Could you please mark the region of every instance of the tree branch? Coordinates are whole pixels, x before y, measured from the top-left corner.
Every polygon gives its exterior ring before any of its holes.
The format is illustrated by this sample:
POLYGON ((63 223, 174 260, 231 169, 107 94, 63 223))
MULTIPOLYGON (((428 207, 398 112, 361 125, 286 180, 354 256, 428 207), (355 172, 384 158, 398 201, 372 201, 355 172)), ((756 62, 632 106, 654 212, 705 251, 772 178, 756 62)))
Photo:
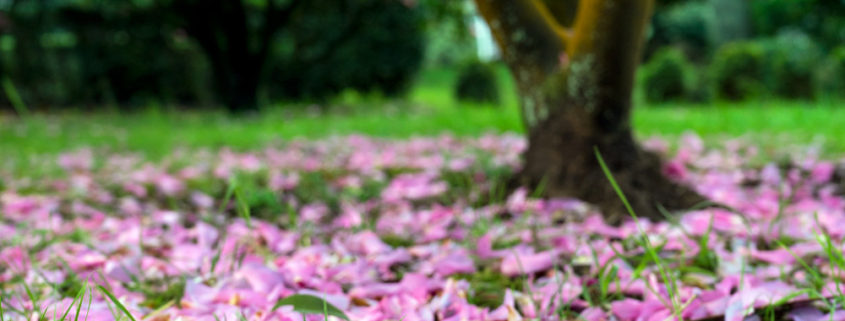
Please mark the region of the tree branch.
POLYGON ((618 123, 627 124, 629 116, 627 108, 617 108, 630 104, 635 72, 639 63, 645 31, 651 16, 654 0, 580 0, 573 28, 573 35, 566 51, 573 64, 580 64, 580 74, 570 74, 569 79, 575 78, 573 83, 583 85, 586 89, 593 88, 580 94, 583 102, 597 108, 593 112, 601 119, 600 123, 610 126, 618 123))
POLYGON ((566 47, 566 40, 568 32, 559 24, 555 20, 553 16, 540 0, 475 0, 478 10, 487 22, 505 60, 518 78, 523 71, 544 73, 558 68, 560 55, 566 47))
POLYGON ((552 6, 547 5, 548 1, 540 0, 532 0, 533 4, 544 21, 547 26, 563 41, 564 45, 566 45, 571 37, 571 30, 564 25, 562 20, 563 16, 567 14, 566 9, 562 4, 564 2, 555 1, 556 5, 552 6), (553 7, 556 11, 552 11, 553 7))
POLYGON ((570 44, 571 55, 575 56, 580 54, 595 53, 603 55, 631 56, 627 53, 633 52, 638 53, 642 43, 645 29, 648 24, 655 0, 640 0, 636 1, 620 0, 581 0, 575 18, 573 29, 573 37, 570 44))
POLYGON ((542 0, 542 2, 555 19, 561 26, 569 28, 573 25, 578 6, 579 0, 542 0))

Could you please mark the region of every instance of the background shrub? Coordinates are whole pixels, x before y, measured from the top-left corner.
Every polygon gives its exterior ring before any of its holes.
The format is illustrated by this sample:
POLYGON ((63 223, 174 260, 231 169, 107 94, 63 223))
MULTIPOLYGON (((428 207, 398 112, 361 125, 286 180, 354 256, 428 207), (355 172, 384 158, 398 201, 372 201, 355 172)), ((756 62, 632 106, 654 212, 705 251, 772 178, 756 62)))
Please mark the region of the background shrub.
POLYGON ((775 38, 764 41, 766 50, 766 77, 770 90, 777 96, 791 99, 802 98, 814 98, 816 89, 815 84, 815 71, 822 57, 820 48, 808 35, 799 31, 786 31, 780 33, 775 38))
POLYGON ((729 43, 723 46, 715 53, 711 67, 713 84, 716 96, 721 99, 734 100, 741 100, 764 94, 766 88, 764 82, 765 59, 764 48, 760 43, 751 41, 729 43))
POLYGON ((491 65, 477 61, 473 61, 464 65, 461 69, 454 87, 454 95, 457 100, 469 102, 498 104, 500 100, 496 71, 491 65))
POLYGON ((679 49, 668 47, 657 52, 647 64, 643 68, 643 83, 646 100, 650 102, 661 102, 673 100, 678 100, 686 98, 689 91, 689 86, 691 78, 690 71, 690 67, 683 53, 679 49))
POLYGON ((269 92, 287 98, 316 98, 336 95, 345 89, 352 89, 364 92, 377 91, 389 96, 400 94, 407 87, 422 64, 424 51, 424 30, 421 13, 397 1, 369 0, 353 1, 355 15, 340 9, 343 0, 310 0, 289 31, 287 41, 278 41, 269 82, 269 92))
POLYGON ((145 105, 152 101, 175 103, 196 103, 200 91, 206 91, 201 82, 203 77, 193 77, 194 64, 204 62, 201 53, 186 39, 162 31, 156 12, 148 10, 140 10, 121 12, 100 11, 72 7, 61 11, 63 24, 70 26, 77 41, 72 51, 74 62, 79 64, 78 75, 79 83, 73 84, 71 103, 114 104, 136 106, 145 105), (150 51, 150 47, 155 47, 157 51, 150 51))
POLYGON ((690 1, 669 5, 663 10, 658 10, 652 20, 652 31, 648 41, 647 56, 652 53, 656 54, 661 48, 667 45, 672 45, 681 48, 689 57, 698 60, 708 57, 713 50, 715 44, 717 21, 712 4, 707 1, 690 1))
POLYGON ((842 1, 830 0, 752 0, 748 2, 751 8, 751 20, 754 31, 754 36, 773 36, 785 30, 798 30, 811 35, 824 49, 829 50, 845 42, 845 33, 841 32, 845 29, 845 6, 842 1))
POLYGON ((34 8, 18 11, 11 16, 16 26, 9 35, 3 35, 2 68, 15 84, 25 102, 33 108, 60 108, 66 106, 83 106, 87 108, 106 105, 137 106, 152 103, 197 104, 209 90, 202 85, 207 77, 196 72, 203 70, 204 58, 190 42, 162 28, 159 15, 150 8, 136 8, 126 4, 113 4, 105 10, 95 6, 66 6, 56 2, 50 10, 49 19, 39 16, 34 8), (39 20, 46 19, 49 23, 39 20))
POLYGON ((845 98, 845 46, 840 46, 833 50, 826 58, 818 70, 818 87, 821 94, 828 95, 832 98, 845 98))
MULTIPOLYGON (((206 106, 222 103, 216 96, 220 65, 236 64, 225 59, 214 62, 203 45, 185 27, 185 18, 171 1, 16 1, 15 10, 8 10, 9 2, 0 1, 0 75, 11 80, 28 106, 36 109, 74 107, 95 108, 157 105, 206 106)), ((421 66, 425 49, 425 25, 421 6, 406 6, 400 1, 368 0, 309 0, 295 10, 271 41, 274 46, 267 56, 257 81, 262 98, 281 100, 308 98, 329 99, 346 89, 395 95, 402 94, 421 66)), ((244 0, 247 23, 256 26, 250 34, 258 34, 265 13, 261 1, 244 0)), ((256 50, 260 36, 247 36, 244 45, 256 50)), ((0 109, 9 108, 9 101, 1 94, 0 109)))

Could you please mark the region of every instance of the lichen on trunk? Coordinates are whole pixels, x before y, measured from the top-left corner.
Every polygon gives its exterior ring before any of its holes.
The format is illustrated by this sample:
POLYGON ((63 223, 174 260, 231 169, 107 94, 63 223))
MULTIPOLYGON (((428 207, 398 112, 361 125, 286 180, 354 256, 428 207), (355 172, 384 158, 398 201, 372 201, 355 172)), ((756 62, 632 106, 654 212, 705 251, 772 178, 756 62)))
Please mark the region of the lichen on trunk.
POLYGON ((621 202, 606 179, 594 155, 594 148, 600 150, 609 167, 639 215, 656 219, 664 218, 658 209, 658 204, 669 210, 687 209, 705 200, 698 193, 666 178, 662 173, 662 162, 658 156, 644 150, 635 142, 630 123, 632 90, 645 30, 651 14, 653 0, 584 0, 553 6, 542 0, 476 0, 479 11, 488 23, 505 61, 514 77, 520 95, 523 118, 528 134, 529 146, 524 156, 525 165, 517 180, 522 184, 536 185, 543 181, 547 195, 577 197, 598 206, 610 222, 619 222, 625 213, 621 202), (575 13, 562 11, 575 9, 575 13))

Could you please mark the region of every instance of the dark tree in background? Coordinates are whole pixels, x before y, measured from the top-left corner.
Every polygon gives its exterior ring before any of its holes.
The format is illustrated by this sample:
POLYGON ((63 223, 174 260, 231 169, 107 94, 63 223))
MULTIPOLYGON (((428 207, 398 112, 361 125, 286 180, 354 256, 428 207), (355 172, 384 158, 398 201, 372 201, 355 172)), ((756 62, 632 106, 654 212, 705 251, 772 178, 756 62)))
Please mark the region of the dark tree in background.
POLYGON ((198 43, 210 63, 215 89, 220 101, 233 112, 248 112, 257 110, 258 96, 263 80, 270 79, 268 95, 274 98, 305 98, 328 97, 348 88, 363 91, 379 90, 388 95, 400 94, 422 62, 423 44, 421 26, 422 22, 416 9, 391 0, 271 0, 255 1, 233 0, 162 0, 161 4, 179 26, 184 27, 188 35, 198 43))
MULTIPOLYGON (((412 6, 393 0, 131 0, 110 1, 90 0, 0 0, 0 65, 0 71, 19 88, 24 101, 32 108, 40 109, 113 107, 123 109, 135 106, 166 105, 191 106, 221 105, 236 113, 255 111, 260 102, 309 98, 327 99, 347 87, 361 91, 380 91, 388 95, 400 95, 420 67, 424 50, 424 19, 447 6, 432 5, 428 0, 412 6)), ((9 107, 9 101, 0 96, 0 106, 9 107)))
POLYGON ((287 26, 291 16, 306 0, 266 0, 261 3, 239 0, 163 0, 160 5, 173 15, 172 19, 186 30, 187 34, 198 43, 209 62, 213 76, 215 91, 221 101, 231 112, 245 112, 256 111, 258 107, 257 97, 263 70, 267 61, 272 42, 279 31, 287 26))
POLYGON ((699 194, 666 178, 662 171, 662 163, 658 156, 644 150, 635 142, 631 127, 632 91, 645 31, 651 15, 653 1, 605 0, 560 1, 520 0, 475 0, 479 10, 491 27, 494 37, 516 81, 520 96, 523 118, 529 137, 529 145, 525 155, 525 164, 520 176, 521 183, 535 186, 543 184, 548 195, 576 197, 599 206, 609 221, 618 222, 626 213, 622 204, 600 168, 593 149, 599 149, 637 214, 660 220, 659 204, 670 210, 688 209, 704 200, 699 194))
POLYGON ((71 88, 77 101, 121 105, 140 105, 157 96, 164 96, 176 103, 190 104, 194 102, 200 80, 191 78, 199 53, 186 38, 161 21, 161 11, 152 6, 141 6, 126 2, 100 7, 64 7, 57 11, 58 23, 74 36, 75 47, 62 49, 56 58, 61 61, 74 60, 78 63, 78 70, 62 70, 58 72, 66 77, 75 76, 79 86, 71 88), (93 87, 97 90, 85 90, 84 87, 93 87))
MULTIPOLYGON (((425 52, 428 63, 441 67, 456 66, 476 54, 465 24, 468 16, 464 0, 35 0, 0 0, 0 71, 6 84, 12 84, 28 107, 39 110, 156 107, 186 107, 225 106, 235 112, 254 111, 257 105, 282 101, 326 101, 342 90, 378 91, 390 96, 402 93, 420 67, 425 52)), ((730 41, 760 41, 764 47, 776 47, 790 39, 810 39, 825 57, 845 43, 845 9, 840 0, 747 0, 668 0, 657 2, 644 57, 665 46, 679 47, 694 66, 690 76, 703 91, 695 96, 707 98, 711 71, 702 69, 713 62, 721 46, 730 41)), ((571 26, 576 19, 577 0, 533 0, 542 4, 558 25, 571 26)), ((765 65, 775 74, 764 78, 798 79, 814 73, 808 71, 781 73, 776 60, 765 65)), ((781 55, 791 69, 797 57, 809 57, 790 45, 764 57, 781 55)), ((9 94, 0 91, 0 108, 11 108, 9 94)), ((766 84, 765 92, 785 87, 766 84)), ((507 6, 520 6, 521 0, 507 6)))
POLYGON ((379 91, 388 96, 394 96, 403 92, 421 66, 424 50, 423 16, 431 6, 411 8, 395 0, 356 0, 340 3, 336 0, 309 0, 291 20, 280 40, 275 42, 273 48, 275 57, 281 57, 268 66, 269 89, 267 94, 272 98, 278 98, 319 100, 334 96, 346 88, 362 92, 379 91))

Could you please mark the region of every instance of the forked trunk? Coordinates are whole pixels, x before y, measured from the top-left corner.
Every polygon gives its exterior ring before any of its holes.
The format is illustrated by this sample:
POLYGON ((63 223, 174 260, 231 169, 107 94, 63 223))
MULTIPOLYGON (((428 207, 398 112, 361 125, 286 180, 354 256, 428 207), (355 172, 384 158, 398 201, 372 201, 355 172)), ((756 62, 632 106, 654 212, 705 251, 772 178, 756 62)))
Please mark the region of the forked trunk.
POLYGON ((544 0, 476 0, 479 10, 486 20, 516 81, 520 95, 524 122, 528 132, 529 146, 524 156, 525 167, 518 177, 519 183, 535 186, 542 183, 547 196, 575 197, 599 206, 608 221, 615 224, 628 214, 599 165, 594 151, 598 149, 638 216, 663 219, 658 204, 670 211, 687 209, 706 200, 694 191, 669 180, 663 175, 661 159, 657 156, 640 148, 634 140, 630 124, 631 98, 635 71, 639 61, 644 32, 651 13, 653 0, 580 0, 572 20, 572 5, 546 6, 544 0))

